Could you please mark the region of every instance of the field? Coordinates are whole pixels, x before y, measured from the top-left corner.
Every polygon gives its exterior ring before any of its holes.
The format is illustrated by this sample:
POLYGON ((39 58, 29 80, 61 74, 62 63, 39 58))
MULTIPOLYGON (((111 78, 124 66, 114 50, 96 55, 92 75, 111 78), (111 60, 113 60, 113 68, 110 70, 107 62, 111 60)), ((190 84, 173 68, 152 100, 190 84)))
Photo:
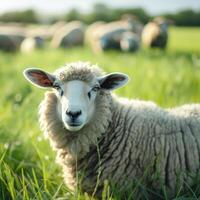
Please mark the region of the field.
MULTIPOLYGON (((200 28, 170 28, 170 40, 167 50, 164 52, 157 50, 142 50, 134 54, 130 53, 122 53, 113 51, 100 55, 93 55, 89 48, 76 48, 68 50, 57 50, 49 49, 34 52, 30 54, 20 54, 22 53, 11 54, 0 52, 0 89, 1 93, 0 102, 0 200, 22 200, 37 199, 41 200, 56 199, 62 199, 68 195, 67 199, 90 199, 79 192, 74 195, 69 193, 63 182, 61 175, 61 170, 55 163, 55 154, 50 148, 48 142, 44 138, 40 131, 37 116, 38 105, 42 98, 44 91, 33 87, 23 78, 22 72, 24 68, 32 66, 44 68, 47 70, 52 71, 65 63, 79 60, 88 61, 92 63, 97 63, 108 72, 120 71, 128 74, 131 79, 128 85, 115 92, 119 95, 131 98, 135 98, 156 101, 160 106, 167 107, 174 107, 185 103, 200 102, 200 28)), ((196 190, 200 190, 199 182, 194 189, 189 188, 188 192, 178 194, 176 199, 181 199, 184 197, 189 197, 189 199, 198 199, 196 190)), ((121 199, 116 195, 110 195, 111 200, 121 199)), ((145 199, 149 199, 147 193, 145 199)))

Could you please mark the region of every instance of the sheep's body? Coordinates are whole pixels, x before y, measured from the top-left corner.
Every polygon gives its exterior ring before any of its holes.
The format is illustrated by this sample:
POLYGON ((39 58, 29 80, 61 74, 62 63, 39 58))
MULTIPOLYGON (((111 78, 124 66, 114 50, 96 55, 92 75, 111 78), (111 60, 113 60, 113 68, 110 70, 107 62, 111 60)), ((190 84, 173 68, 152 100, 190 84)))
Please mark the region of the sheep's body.
POLYGON ((67 23, 66 21, 58 21, 56 22, 50 26, 49 27, 47 32, 49 33, 50 37, 49 39, 53 39, 52 38, 55 34, 59 34, 56 32, 59 32, 57 31, 61 29, 68 24, 67 23))
MULTIPOLYGON (((77 183, 77 173, 84 175, 81 179, 81 186, 83 190, 89 193, 93 193, 97 184, 97 193, 101 191, 105 180, 107 179, 113 184, 117 184, 123 191, 131 181, 139 180, 155 189, 160 189, 160 182, 167 186, 169 194, 174 194, 176 186, 185 182, 191 185, 191 173, 195 176, 199 173, 200 165, 200 104, 186 105, 178 108, 165 110, 160 108, 155 103, 136 100, 130 101, 126 99, 119 98, 106 91, 101 91, 97 97, 95 114, 90 122, 74 134, 64 128, 57 111, 58 103, 58 99, 54 92, 47 92, 43 101, 40 107, 40 121, 42 129, 50 140, 53 147, 57 152, 57 161, 63 168, 65 182, 69 188, 74 189, 77 183)), ((84 81, 89 81, 94 75, 99 76, 99 71, 92 71, 89 67, 75 68, 69 66, 56 72, 58 76, 67 81, 76 79, 84 81)))
POLYGON ((133 52, 139 49, 140 45, 140 37, 136 34, 135 34, 132 32, 124 32, 126 33, 122 34, 122 37, 120 42, 120 46, 122 50, 122 51, 126 52, 127 50, 127 52, 131 51, 133 52))
POLYGON ((126 20, 122 20, 120 21, 116 21, 108 23, 106 23, 98 22, 98 24, 94 24, 87 32, 87 43, 90 44, 94 52, 97 53, 110 49, 117 49, 121 50, 130 51, 137 50, 139 46, 140 42, 140 33, 138 29, 138 26, 139 22, 135 20, 131 21, 126 20), (129 34, 129 40, 126 41, 130 43, 131 44, 127 46, 131 46, 129 50, 129 48, 125 48, 125 49, 120 47, 120 41, 122 40, 126 40, 127 38, 127 34, 129 34), (131 37, 130 38, 130 33, 132 33, 131 37))
POLYGON ((167 24, 164 20, 158 19, 160 20, 156 20, 145 25, 145 26, 142 33, 142 40, 143 44, 147 47, 152 47, 152 48, 156 47, 164 49, 166 47, 168 39, 168 35, 167 24))
POLYGON ((21 52, 25 52, 26 53, 31 52, 36 49, 40 49, 44 47, 44 40, 40 37, 28 37, 26 38, 25 38, 21 44, 20 48, 21 52))
POLYGON ((13 27, 9 25, 8 26, 0 24, 0 49, 6 51, 15 51, 19 48, 22 41, 24 40, 25 36, 25 29, 24 27, 16 26, 13 25, 13 27))
POLYGON ((21 46, 20 45, 25 37, 22 35, 14 34, 0 33, 0 49, 6 51, 14 51, 19 50, 17 49, 21 46))
POLYGON ((92 45, 92 42, 95 37, 96 33, 97 34, 96 32, 100 26, 101 27, 104 23, 105 26, 105 22, 101 21, 97 21, 93 23, 88 26, 85 32, 84 43, 87 45, 92 45))
POLYGON ((74 46, 81 45, 83 44, 85 28, 83 23, 79 21, 73 21, 69 23, 57 30, 54 35, 51 42, 52 47, 56 48, 60 47, 64 47, 65 48, 74 46))
POLYGON ((23 26, 19 24, 15 24, 1 25, 0 23, 0 49, 7 51, 15 51, 20 49, 23 52, 29 52, 36 48, 39 48, 43 46, 44 39, 46 39, 48 34, 49 34, 48 31, 47 27, 43 27, 43 26, 37 28, 35 27, 23 27, 23 26))

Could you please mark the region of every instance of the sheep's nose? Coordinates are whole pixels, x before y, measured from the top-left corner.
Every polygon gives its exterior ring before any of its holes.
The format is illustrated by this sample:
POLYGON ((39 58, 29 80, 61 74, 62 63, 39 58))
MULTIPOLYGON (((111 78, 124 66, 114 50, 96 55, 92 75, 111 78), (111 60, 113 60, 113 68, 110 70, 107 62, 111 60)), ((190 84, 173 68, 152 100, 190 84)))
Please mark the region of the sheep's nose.
POLYGON ((82 113, 82 111, 80 110, 75 112, 69 111, 67 109, 66 114, 67 115, 72 119, 75 119, 79 117, 82 113))

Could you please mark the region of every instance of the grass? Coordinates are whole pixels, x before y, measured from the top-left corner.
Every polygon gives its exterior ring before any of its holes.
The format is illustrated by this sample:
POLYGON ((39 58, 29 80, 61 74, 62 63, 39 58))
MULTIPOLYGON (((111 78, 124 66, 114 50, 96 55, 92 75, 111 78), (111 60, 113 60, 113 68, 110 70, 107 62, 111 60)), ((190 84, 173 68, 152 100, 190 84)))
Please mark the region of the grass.
MULTIPOLYGON (((66 62, 70 62, 79 60, 88 61, 92 63, 97 63, 108 72, 119 71, 126 73, 130 76, 131 80, 127 86, 115 92, 119 95, 131 98, 136 98, 155 101, 160 105, 164 107, 174 107, 185 103, 200 102, 200 28, 174 28, 170 29, 170 39, 168 49, 164 52, 157 50, 142 50, 134 54, 130 53, 122 53, 113 51, 100 55, 95 55, 87 48, 78 48, 67 50, 57 50, 47 49, 34 52, 30 54, 20 54, 22 53, 10 54, 0 52, 0 91, 1 91, 0 104, 0 199, 7 200, 51 199, 81 199, 86 200, 90 198, 85 195, 80 193, 76 195, 71 194, 63 183, 61 175, 61 170, 55 163, 55 154, 50 148, 39 129, 37 114, 38 106, 43 96, 44 91, 35 88, 26 82, 22 75, 22 71, 25 67, 30 66, 40 67, 52 71, 66 62)), ((197 199, 197 195, 195 189, 191 189, 184 193, 180 193, 176 199, 182 199, 183 197, 191 199, 197 199)), ((121 198, 118 196, 112 197, 108 195, 110 199, 116 200, 121 198)), ((146 189, 144 191, 145 199, 149 199, 146 189)), ((199 189, 199 184, 197 180, 196 189, 199 189)))

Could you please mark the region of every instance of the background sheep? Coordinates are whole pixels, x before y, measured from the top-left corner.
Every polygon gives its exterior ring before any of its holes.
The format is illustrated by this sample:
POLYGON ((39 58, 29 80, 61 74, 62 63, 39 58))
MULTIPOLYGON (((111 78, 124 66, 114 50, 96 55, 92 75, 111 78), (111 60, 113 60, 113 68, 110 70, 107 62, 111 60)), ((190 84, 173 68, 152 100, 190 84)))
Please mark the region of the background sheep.
POLYGON ((140 37, 136 34, 132 32, 126 32, 122 34, 122 37, 120 41, 120 47, 122 50, 122 51, 126 52, 135 51, 139 49, 140 45, 140 37))
MULTIPOLYGON (((128 18, 130 19, 124 19, 120 21, 111 22, 106 24, 102 23, 95 24, 90 30, 89 28, 87 35, 91 36, 86 38, 88 38, 87 40, 90 45, 95 53, 101 52, 110 49, 118 49, 125 50, 123 48, 121 49, 120 41, 122 40, 126 40, 131 44, 139 43, 141 41, 139 40, 134 38, 140 38, 140 32, 142 31, 137 28, 139 27, 135 25, 140 23, 135 23, 136 19, 132 19, 128 18), (126 37, 123 38, 125 32, 129 32, 126 36, 126 37), (133 33, 131 36, 130 32, 132 32, 133 33), (128 41, 133 41, 135 42, 130 42, 128 41), (90 34, 88 33, 91 32, 90 34)), ((124 51, 128 51, 137 50, 140 45, 138 44, 133 48, 127 49, 124 51)))
POLYGON ((167 21, 160 17, 156 17, 152 22, 150 22, 147 24, 145 26, 142 33, 142 43, 147 47, 156 47, 164 49, 166 47, 168 39, 168 25, 167 21))
POLYGON ((52 38, 55 34, 55 33, 59 31, 58 30, 65 26, 66 26, 67 22, 63 21, 58 21, 53 24, 48 28, 48 32, 49 32, 51 36, 51 40, 52 38))
POLYGON ((0 49, 6 51, 15 51, 19 48, 20 44, 23 39, 22 40, 21 36, 15 35, 1 34, 0 32, 0 49))
POLYGON ((38 37, 29 37, 25 38, 21 44, 20 48, 21 52, 31 52, 36 49, 40 49, 44 47, 44 40, 42 38, 38 37))
POLYGON ((83 23, 78 21, 73 21, 69 23, 57 30, 54 35, 51 42, 52 47, 56 48, 61 47, 69 47, 73 46, 82 45, 83 43, 84 38, 84 34, 85 28, 83 23))
POLYGON ((40 119, 41 127, 45 134, 50 140, 53 147, 57 152, 57 161, 63 168, 64 176, 66 183, 69 188, 74 189, 78 181, 81 181, 81 188, 91 194, 97 192, 98 196, 102 190, 105 180, 108 179, 110 183, 120 187, 120 191, 126 189, 130 183, 139 181, 142 184, 150 184, 153 189, 159 191, 164 184, 169 195, 173 196, 177 185, 192 184, 192 178, 198 176, 200 165, 200 104, 187 105, 177 108, 164 110, 160 108, 152 102, 148 102, 136 100, 131 101, 111 95, 110 91, 122 86, 127 83, 128 78, 125 74, 115 73, 103 76, 100 69, 87 63, 78 62, 80 63, 72 63, 58 70, 53 75, 38 69, 27 69, 24 73, 25 77, 35 85, 45 88, 53 88, 54 90, 46 93, 40 107, 40 119), (77 170, 81 177, 77 179, 77 170))
POLYGON ((1 26, 0 27, 0 49, 6 51, 14 51, 18 50, 20 46, 22 41, 24 40, 25 36, 25 29, 22 27, 1 26))
POLYGON ((123 21, 127 21, 131 27, 131 30, 135 33, 140 36, 142 32, 143 28, 143 24, 139 20, 137 16, 130 14, 125 14, 121 16, 121 18, 123 21))
POLYGON ((98 28, 99 27, 104 24, 106 23, 102 21, 97 21, 93 23, 88 26, 85 32, 84 43, 87 45, 91 45, 92 47, 92 43, 93 39, 95 36, 93 36, 97 33, 95 33, 98 28))

